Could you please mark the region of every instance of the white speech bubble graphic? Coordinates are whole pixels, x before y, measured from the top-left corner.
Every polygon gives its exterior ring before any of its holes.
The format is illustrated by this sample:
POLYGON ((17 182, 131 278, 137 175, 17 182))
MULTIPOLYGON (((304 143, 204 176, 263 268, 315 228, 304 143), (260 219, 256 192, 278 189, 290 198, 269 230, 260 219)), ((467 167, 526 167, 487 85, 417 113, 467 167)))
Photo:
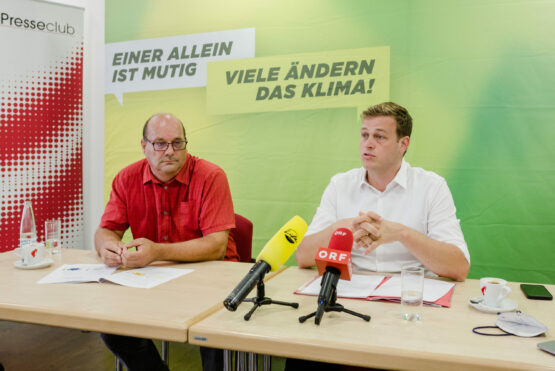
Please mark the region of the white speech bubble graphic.
POLYGON ((251 58, 255 57, 255 28, 231 30, 205 33, 112 43, 106 44, 106 57, 105 94, 114 94, 119 103, 123 106, 123 94, 130 92, 159 90, 196 87, 206 86, 206 63, 212 61, 251 58))

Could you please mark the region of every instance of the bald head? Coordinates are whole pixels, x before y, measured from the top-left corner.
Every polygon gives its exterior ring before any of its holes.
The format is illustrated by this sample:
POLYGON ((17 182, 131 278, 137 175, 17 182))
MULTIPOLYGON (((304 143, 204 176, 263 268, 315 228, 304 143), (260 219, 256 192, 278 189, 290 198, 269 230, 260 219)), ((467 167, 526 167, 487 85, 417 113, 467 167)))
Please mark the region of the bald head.
POLYGON ((174 120, 178 122, 181 126, 183 137, 186 141, 186 134, 183 123, 177 117, 170 113, 157 113, 148 118, 145 123, 143 127, 143 131, 142 134, 143 138, 147 139, 147 135, 149 124, 152 122, 163 120, 162 121, 174 120))

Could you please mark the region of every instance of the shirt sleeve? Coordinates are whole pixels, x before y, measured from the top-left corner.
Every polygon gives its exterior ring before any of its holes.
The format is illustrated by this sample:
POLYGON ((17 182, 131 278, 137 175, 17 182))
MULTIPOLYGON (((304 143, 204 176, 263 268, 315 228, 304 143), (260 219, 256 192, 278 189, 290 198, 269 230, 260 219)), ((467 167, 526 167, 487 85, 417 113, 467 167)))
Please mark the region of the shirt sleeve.
POLYGON ((221 169, 217 169, 207 178, 202 195, 200 215, 200 229, 204 235, 233 228, 235 227, 235 216, 233 206, 232 199, 228 182, 225 172, 221 169))
POLYGON ((434 195, 432 199, 428 219, 428 237, 438 241, 452 244, 458 247, 464 255, 470 264, 470 257, 467 245, 464 238, 460 225, 460 221, 456 216, 456 210, 452 196, 446 182, 442 179, 437 189, 433 193, 434 195))
POLYGON ((332 179, 326 188, 322 196, 320 205, 319 206, 306 233, 306 235, 314 234, 319 232, 330 226, 337 221, 337 192, 333 177, 332 179))
POLYGON ((107 204, 103 215, 101 219, 100 226, 102 228, 106 228, 111 230, 124 231, 129 228, 129 223, 127 215, 127 209, 125 193, 126 187, 123 185, 121 172, 114 179, 112 183, 112 189, 109 200, 107 204))

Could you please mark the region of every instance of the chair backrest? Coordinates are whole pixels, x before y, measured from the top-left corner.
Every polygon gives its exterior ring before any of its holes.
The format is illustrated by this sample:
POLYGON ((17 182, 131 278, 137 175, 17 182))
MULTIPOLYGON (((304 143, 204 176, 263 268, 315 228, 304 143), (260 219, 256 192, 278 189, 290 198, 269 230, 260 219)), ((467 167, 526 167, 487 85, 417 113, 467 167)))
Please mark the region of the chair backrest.
POLYGON ((252 262, 252 247, 253 225, 251 221, 244 217, 238 214, 235 214, 235 221, 236 227, 232 229, 232 232, 235 240, 238 256, 239 254, 239 261, 244 262, 252 262))

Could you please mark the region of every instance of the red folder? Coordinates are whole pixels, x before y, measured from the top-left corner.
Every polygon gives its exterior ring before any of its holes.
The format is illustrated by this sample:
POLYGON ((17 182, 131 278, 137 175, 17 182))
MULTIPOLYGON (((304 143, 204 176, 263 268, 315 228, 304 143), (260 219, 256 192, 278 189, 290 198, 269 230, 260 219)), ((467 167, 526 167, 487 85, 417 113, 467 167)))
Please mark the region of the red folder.
MULTIPOLYGON (((444 307, 448 308, 452 306, 450 301, 455 287, 454 285, 447 293, 435 301, 433 302, 427 301, 423 301, 423 305, 427 305, 440 307, 444 307)), ((401 296, 372 296, 356 298, 350 297, 343 297, 338 294, 338 298, 349 299, 357 299, 373 301, 375 300, 392 302, 401 303, 401 296)), ((303 288, 311 283, 319 277, 316 277, 304 286, 294 292, 295 294, 304 295, 315 296, 317 295, 302 293, 302 288, 303 288)), ((388 280, 392 277, 386 277, 375 287, 378 288, 388 280)))

